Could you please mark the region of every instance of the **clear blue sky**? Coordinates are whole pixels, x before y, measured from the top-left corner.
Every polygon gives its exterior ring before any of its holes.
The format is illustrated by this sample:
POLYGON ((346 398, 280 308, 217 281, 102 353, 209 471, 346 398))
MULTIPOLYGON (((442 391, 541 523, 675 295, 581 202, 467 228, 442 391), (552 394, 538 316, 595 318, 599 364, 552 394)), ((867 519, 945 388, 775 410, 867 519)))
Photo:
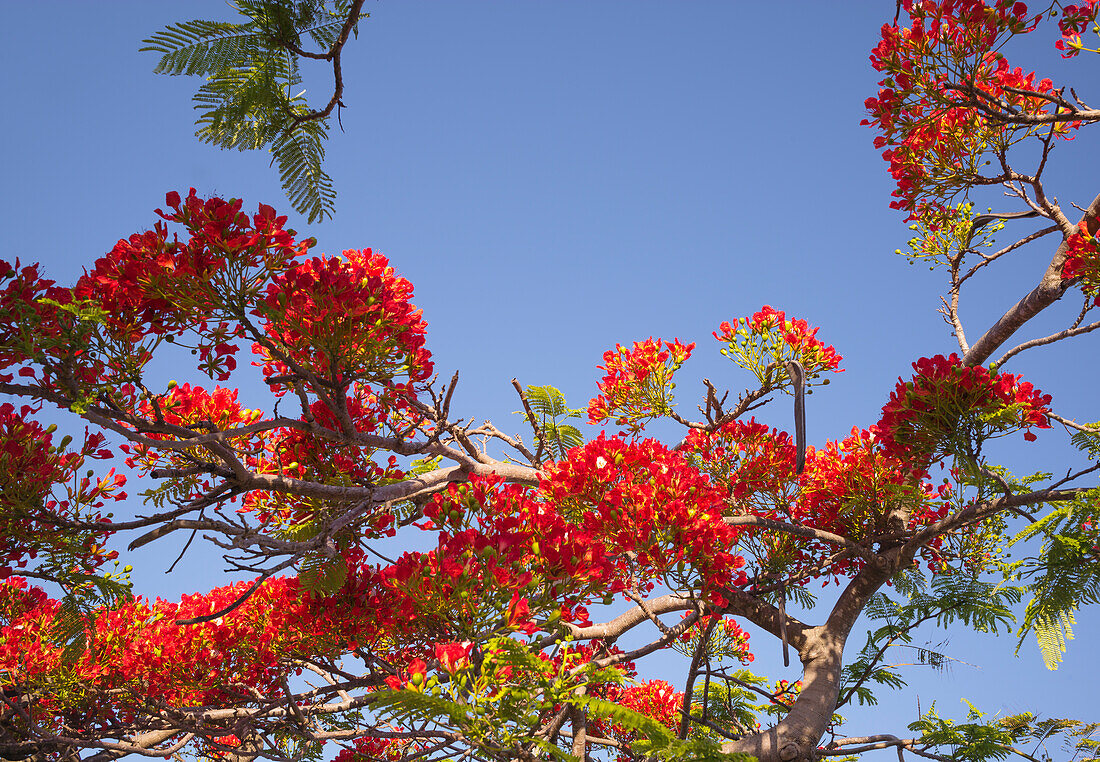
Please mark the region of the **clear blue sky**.
MULTIPOLYGON (((693 412, 703 376, 739 391, 751 380, 719 355, 710 331, 767 303, 822 326, 819 336, 844 355, 845 374, 809 399, 810 440, 818 444, 874 422, 894 383, 915 358, 956 350, 938 313, 943 276, 910 266, 892 251, 905 245, 909 231, 888 204, 892 181, 860 118, 878 79, 866 59, 895 3, 593 2, 442 2, 376 1, 345 57, 344 131, 334 124, 327 165, 339 191, 336 219, 312 227, 291 215, 293 228, 319 239, 319 252, 374 246, 414 283, 440 373, 462 372, 454 410, 519 431, 510 379, 558 386, 578 408, 592 395, 603 350, 652 335, 700 343, 679 382, 683 408, 693 412)), ((190 100, 196 81, 153 76, 154 55, 137 52, 143 39, 174 20, 230 17, 222 2, 5 2, 0 60, 6 73, 0 247, 6 260, 43 261, 50 276, 68 284, 119 238, 150 226, 167 190, 197 190, 290 209, 264 154, 223 153, 196 142, 190 100)), ((1094 631, 1100 619, 1089 612, 1060 672, 1047 673, 1030 641, 1014 659, 1014 639, 953 636, 947 651, 965 661, 946 674, 913 673, 922 708, 938 697, 941 712, 960 717, 964 695, 992 713, 1029 710, 1096 720, 1094 631)), ((1097 339, 1090 335, 1067 348, 1032 351, 1010 367, 1055 396, 1056 410, 1083 421, 1100 417, 1080 377, 1097 371, 1097 339)), ((1051 252, 1034 248, 967 293, 964 315, 974 335, 1030 289, 1051 252)), ((1096 193, 1097 137, 1086 134, 1058 150, 1047 177, 1062 203, 1087 204, 1096 193)), ((141 591, 170 596, 219 584, 219 561, 199 554, 169 579, 159 573, 178 549, 166 545, 142 556, 141 591)), ((1048 37, 1010 61, 1074 84, 1086 101, 1100 98, 1095 61, 1062 62, 1048 37)), ((1014 472, 1067 469, 1061 431, 1050 431, 1034 446, 1014 443, 999 450, 1014 472)), ((902 733, 917 711, 911 692, 853 723, 849 731, 902 733)), ((1076 299, 1027 335, 1063 327, 1076 299)), ((782 400, 760 416, 788 428, 788 403, 782 400)), ((327 98, 324 76, 316 80, 317 98, 327 98)))

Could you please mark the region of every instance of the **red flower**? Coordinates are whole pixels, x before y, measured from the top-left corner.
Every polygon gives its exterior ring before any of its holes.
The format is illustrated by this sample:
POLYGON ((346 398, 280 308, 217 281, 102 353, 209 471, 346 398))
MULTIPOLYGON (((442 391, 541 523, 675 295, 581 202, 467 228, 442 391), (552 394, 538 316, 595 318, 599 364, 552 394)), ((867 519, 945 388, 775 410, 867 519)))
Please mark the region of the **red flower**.
MULTIPOLYGON (((1008 111, 1039 116, 1051 113, 1057 107, 1042 96, 1053 89, 1051 81, 1009 66, 1000 51, 1007 38, 1033 30, 1042 16, 1028 18, 1025 4, 998 2, 989 6, 982 0, 904 0, 902 6, 909 17, 910 27, 883 25, 880 44, 871 53, 872 66, 885 75, 878 94, 864 103, 871 118, 863 122, 881 131, 875 139, 898 185, 891 206, 908 212, 916 220, 924 206, 940 207, 973 180, 994 145, 1011 144, 1036 132, 1035 125, 1005 125, 973 106, 973 87, 1008 111), (949 79, 943 72, 966 72, 965 78, 949 79)), ((1076 123, 1055 126, 1055 132, 1065 139, 1076 123)))
POLYGON ((961 437, 982 439, 1023 429, 1031 442, 1031 427, 1049 428, 1049 404, 1052 399, 1012 374, 998 374, 986 368, 963 366, 958 356, 953 354, 949 357, 922 358, 912 365, 917 374, 908 383, 899 378, 897 386, 884 408, 877 429, 887 450, 902 456, 910 452, 929 457, 939 452, 954 452, 961 437))
POLYGON ((436 644, 435 649, 436 658, 444 671, 452 674, 468 667, 470 663, 469 659, 473 646, 471 640, 458 643, 436 644))
POLYGON ((803 367, 807 385, 813 385, 815 379, 826 370, 840 372, 839 364, 842 359, 832 346, 828 346, 816 338, 819 327, 811 328, 804 319, 788 319, 784 312, 766 305, 751 317, 722 323, 719 332, 713 332, 714 338, 728 345, 721 352, 753 372, 763 384, 768 380, 775 382, 775 369, 785 367, 790 360, 798 361, 803 367))
MULTIPOLYGON (((311 372, 345 389, 356 381, 383 385, 394 398, 412 395, 412 382, 424 381, 432 375, 433 367, 425 342, 426 325, 421 312, 409 302, 413 289, 409 281, 396 275, 385 257, 367 250, 344 250, 342 257, 314 258, 297 265, 274 277, 267 287, 265 302, 258 311, 265 319, 264 329, 269 341, 252 346, 266 375, 297 377, 311 372), (407 376, 408 385, 393 383, 398 376, 407 376)), ((288 383, 274 384, 274 389, 285 390, 288 383)))
POLYGON ((670 343, 652 337, 643 342, 637 342, 629 349, 620 345, 604 353, 604 365, 599 367, 607 373, 597 386, 601 394, 588 402, 589 423, 603 423, 614 416, 616 425, 625 426, 635 433, 640 432, 648 419, 668 414, 672 409, 672 376, 691 355, 696 344, 683 344, 677 339, 670 343))
POLYGON ((1095 297, 1095 303, 1100 306, 1100 241, 1090 232, 1086 223, 1081 221, 1078 232, 1066 239, 1066 257, 1062 271, 1063 280, 1078 279, 1082 291, 1095 297))

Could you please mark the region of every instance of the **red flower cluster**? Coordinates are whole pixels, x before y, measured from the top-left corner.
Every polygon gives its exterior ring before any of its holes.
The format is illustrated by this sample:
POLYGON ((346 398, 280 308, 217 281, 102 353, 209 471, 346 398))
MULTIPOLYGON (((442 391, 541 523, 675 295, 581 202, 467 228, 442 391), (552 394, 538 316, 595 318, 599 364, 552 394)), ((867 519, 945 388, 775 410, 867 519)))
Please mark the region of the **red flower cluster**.
POLYGON ((387 686, 394 690, 399 690, 406 689, 416 691, 422 690, 427 676, 427 664, 421 658, 415 658, 406 666, 407 680, 397 675, 391 675, 385 679, 387 686))
MULTIPOLYGON (((855 427, 849 437, 839 442, 828 442, 822 450, 809 450, 804 474, 795 477, 795 449, 788 435, 751 420, 729 422, 714 432, 693 431, 685 441, 683 451, 730 494, 731 509, 736 515, 752 514, 764 518, 820 529, 858 542, 887 531, 886 520, 893 508, 904 505, 911 526, 937 520, 947 508, 929 484, 911 485, 912 466, 887 453, 873 433, 855 427)), ((742 527, 742 542, 753 548, 775 568, 810 569, 837 550, 835 546, 794 535, 742 527)), ((826 576, 831 579, 858 569, 863 563, 861 558, 847 558, 812 576, 826 576)))
POLYGON ((695 587, 719 600, 722 588, 746 583, 743 558, 733 552, 739 533, 724 522, 725 492, 681 456, 653 440, 626 441, 602 436, 571 452, 569 459, 548 467, 540 491, 557 509, 605 544, 608 553, 616 559, 619 579, 649 585, 651 580, 662 579, 676 587, 695 587))
MULTIPOLYGON (((154 399, 141 399, 136 406, 135 415, 160 428, 170 427, 176 429, 175 433, 143 433, 147 439, 172 441, 210 432, 231 432, 236 428, 258 422, 262 417, 262 410, 242 408, 237 400, 238 390, 216 386, 211 393, 204 388, 186 383, 181 386, 174 385, 163 395, 154 399)), ((146 473, 156 468, 192 469, 196 463, 209 460, 209 454, 200 446, 183 449, 162 449, 154 445, 137 443, 120 445, 120 450, 126 454, 126 465, 146 473)), ((254 454, 260 446, 261 438, 256 435, 235 437, 230 433, 227 438, 238 452, 254 454)), ((209 478, 197 475, 190 486, 192 497, 197 497, 213 485, 209 478)))
POLYGON ((530 488, 500 484, 498 480, 474 478, 465 485, 452 485, 425 507, 426 529, 441 528, 436 550, 425 553, 406 553, 380 572, 382 584, 400 594, 388 597, 387 604, 398 620, 414 621, 457 639, 490 629, 505 620, 514 630, 534 631, 533 617, 555 615, 569 621, 588 623, 586 604, 593 596, 623 587, 615 581, 616 569, 604 543, 592 533, 569 522, 530 488))
MULTIPOLYGON (((378 484, 404 478, 404 472, 398 468, 396 456, 388 455, 385 467, 375 461, 376 450, 366 446, 340 444, 311 432, 293 428, 280 428, 266 434, 262 442, 262 452, 248 463, 255 471, 328 484, 378 484)), ((356 434, 372 433, 386 420, 387 412, 375 396, 357 385, 356 396, 345 397, 345 411, 351 424, 352 432, 344 432, 345 427, 322 401, 313 402, 309 410, 313 425, 329 431, 356 434)), ((261 521, 274 527, 305 523, 319 516, 318 501, 289 493, 254 491, 245 496, 245 510, 256 512, 261 521)), ((386 509, 362 517, 365 521, 347 529, 361 532, 368 528, 372 531, 392 534, 393 514, 386 509)))
MULTIPOLYGON (((412 383, 427 380, 434 371, 429 352, 424 346, 426 325, 421 312, 410 303, 413 288, 409 281, 396 275, 385 257, 369 250, 344 250, 342 257, 313 258, 278 274, 268 286, 263 309, 267 341, 254 343, 253 352, 261 356, 265 376, 315 377, 344 389, 358 381, 392 386, 393 377, 407 375, 408 383, 402 394, 413 394, 412 383)), ((285 390, 287 385, 272 387, 285 390)))
MULTIPOLYGON (((248 684, 262 691, 277 690, 280 660, 313 654, 335 655, 360 643, 403 634, 439 644, 434 657, 442 671, 462 670, 471 654, 470 635, 487 632, 504 620, 517 630, 533 632, 535 616, 587 624, 586 601, 661 576, 679 576, 709 590, 745 582, 741 559, 730 552, 736 536, 721 520, 721 497, 704 477, 657 443, 607 441, 602 438, 548 476, 538 490, 477 479, 439 495, 424 511, 434 526, 443 527, 435 552, 406 554, 390 567, 378 570, 365 565, 362 551, 354 547, 344 550, 348 574, 341 590, 328 599, 305 596, 296 580, 269 580, 238 608, 216 620, 186 627, 173 625, 175 619, 207 615, 224 607, 249 589, 244 583, 185 598, 178 604, 134 600, 99 613, 88 639, 90 645, 72 668, 87 689, 79 696, 57 696, 41 705, 42 712, 75 711, 92 723, 125 707, 161 702, 182 705, 231 701, 225 686, 248 684)), ((0 630, 0 671, 11 686, 48 685, 61 667, 62 648, 55 644, 59 605, 17 579, 0 589, 6 623, 0 630)), ((228 426, 251 412, 226 413, 236 405, 230 393, 184 387, 164 399, 161 415, 177 426, 204 415, 228 426)), ((396 663, 413 661, 406 684, 427 671, 426 655, 409 654, 396 663)))
POLYGON ((803 367, 808 385, 824 371, 838 371, 841 358, 832 346, 827 346, 815 337, 819 328, 811 328, 805 320, 787 318, 784 312, 765 305, 750 318, 720 323, 719 332, 712 333, 716 340, 727 344, 722 353, 733 358, 756 375, 763 384, 776 366, 783 367, 790 360, 797 360, 803 367))
POLYGON ((190 236, 186 243, 169 236, 167 227, 159 222, 153 229, 121 241, 76 283, 72 297, 96 308, 112 340, 137 346, 147 337, 178 336, 190 331, 196 333, 202 369, 223 381, 236 366, 233 354, 239 349, 233 340, 241 335, 241 327, 216 317, 232 315, 237 306, 226 301, 244 295, 247 304, 257 285, 284 268, 294 256, 304 254, 312 242, 296 243, 292 231, 283 230, 287 217, 276 217, 274 209, 263 204, 252 218, 241 212, 241 200, 199 199, 193 188, 184 201, 173 191, 165 199, 173 213, 158 212, 166 221, 184 224, 190 236))
POLYGON ((589 401, 588 412, 590 424, 602 423, 614 416, 616 425, 629 427, 635 434, 642 429, 646 420, 666 414, 672 410, 672 376, 692 354, 695 344, 682 344, 677 338, 672 343, 651 337, 643 342, 635 342, 631 349, 619 345, 603 354, 604 365, 599 367, 606 375, 597 385, 601 394, 589 401))
POLYGON ((435 656, 440 666, 444 671, 452 674, 464 670, 470 666, 470 658, 473 646, 472 641, 466 641, 459 643, 436 643, 435 648, 435 656))
POLYGON ((1090 232, 1086 223, 1082 221, 1079 225, 1079 231, 1066 239, 1067 251, 1061 277, 1066 280, 1079 278, 1082 291, 1095 297, 1095 304, 1100 306, 1100 241, 1090 232))
POLYGON ((5 578, 40 556, 51 561, 53 566, 89 573, 118 554, 104 550, 103 544, 109 533, 109 522, 99 513, 107 500, 124 500, 127 494, 121 490, 127 479, 112 470, 99 480, 77 475, 87 458, 107 458, 112 452, 103 448, 104 436, 98 433, 85 435, 83 446, 77 451, 66 451, 68 437, 57 446, 53 444, 52 430, 47 430, 31 418, 32 408, 25 406, 17 413, 13 405, 4 402, 0 407, 0 578, 5 578), (79 529, 65 525, 75 519, 97 525, 95 529, 79 529), (58 485, 64 485, 62 497, 53 494, 58 485))
POLYGON ((772 703, 784 710, 789 710, 793 705, 794 700, 801 691, 803 687, 802 681, 797 681, 793 682, 784 679, 776 680, 772 703))
POLYGON ((397 618, 413 617, 457 635, 476 632, 490 622, 504 619, 517 629, 528 631, 535 616, 559 616, 568 621, 586 622, 590 599, 637 587, 648 590, 656 579, 702 590, 716 599, 725 587, 746 583, 743 558, 733 553, 738 533, 722 521, 723 496, 702 474, 660 444, 647 440, 628 442, 600 437, 561 463, 549 467, 537 491, 478 478, 449 488, 424 509, 433 527, 441 527, 438 549, 429 553, 408 553, 381 573, 386 585, 403 593, 387 603, 397 618))
MULTIPOLYGON (((613 685, 606 688, 604 697, 615 704, 657 721, 673 732, 678 731, 683 705, 684 694, 662 679, 643 682, 634 682, 624 686, 613 685)), ((614 758, 620 762, 631 762, 639 758, 630 752, 630 746, 640 738, 638 732, 608 719, 589 719, 588 732, 593 735, 615 740, 622 744, 614 758)))
POLYGON ((352 748, 345 748, 336 755, 333 762, 379 762, 380 760, 388 762, 397 762, 416 749, 414 744, 400 739, 388 738, 362 737, 354 740, 352 748))
POLYGON ((714 482, 724 488, 729 496, 738 506, 738 513, 747 510, 764 515, 774 512, 777 506, 785 506, 794 498, 790 488, 795 476, 796 449, 788 434, 768 427, 752 418, 748 421, 735 420, 726 423, 713 432, 693 428, 686 438, 681 451, 690 457, 697 467, 709 475, 714 482))
MULTIPOLYGON (((69 304, 73 298, 68 290, 56 287, 55 282, 40 277, 38 264, 21 267, 18 258, 13 265, 0 259, 0 371, 22 365, 32 358, 48 358, 54 361, 68 351, 71 337, 66 336, 62 327, 63 313, 59 306, 69 304)), ((27 365, 18 370, 19 377, 44 380, 49 376, 39 367, 27 365)), ((0 372, 0 382, 9 383, 15 378, 14 374, 0 372)))
MULTIPOLYGON (((898 184, 891 207, 910 212, 910 219, 917 219, 924 204, 940 205, 977 175, 989 145, 1016 141, 1034 132, 1034 127, 1007 126, 990 121, 979 108, 966 104, 975 98, 987 99, 998 108, 1029 114, 1048 113, 1054 106, 1049 100, 1026 93, 1047 94, 1053 89, 1050 79, 1035 81, 1035 74, 1012 68, 998 51, 1007 38, 1033 30, 1042 15, 1029 19, 1024 3, 999 0, 988 6, 983 0, 905 0, 903 6, 912 21, 909 29, 884 24, 880 43, 871 53, 872 67, 885 74, 877 97, 868 98, 865 105, 871 118, 862 122, 881 130, 874 146, 888 149, 882 154, 898 184)), ((1055 127, 1064 138, 1069 134, 1070 124, 1055 127)))
MULTIPOLYGON (((263 415, 259 409, 243 409, 237 400, 238 390, 217 386, 210 392, 200 386, 187 383, 180 386, 173 383, 166 394, 152 401, 145 399, 138 404, 137 413, 151 424, 176 427, 189 433, 204 430, 230 431, 234 428, 259 421, 263 415)), ((152 439, 167 435, 152 434, 152 439)), ((135 450, 139 449, 144 452, 147 448, 135 446, 135 450)), ((133 459, 126 464, 134 467, 133 459)))
POLYGON ((1062 14, 1059 20, 1059 27, 1063 37, 1055 43, 1056 48, 1063 51, 1063 58, 1074 57, 1083 50, 1098 51, 1084 46, 1080 36, 1090 24, 1094 24, 1100 8, 1100 0, 1084 0, 1081 5, 1070 4, 1062 7, 1062 14))
POLYGON ((224 607, 245 592, 252 583, 240 583, 202 595, 186 596, 177 604, 136 598, 99 613, 88 635, 88 645, 73 665, 62 665, 63 649, 58 643, 59 604, 14 576, 0 586, 0 612, 6 625, 0 629, 0 674, 6 675, 5 685, 31 686, 62 671, 80 676, 80 696, 43 694, 39 710, 53 712, 63 709, 84 713, 86 723, 113 714, 116 706, 164 702, 178 706, 231 702, 237 698, 231 686, 244 683, 264 691, 277 690, 281 682, 280 658, 337 653, 345 638, 356 635, 355 619, 341 613, 339 623, 333 621, 333 615, 300 594, 297 581, 284 579, 269 580, 241 606, 218 620, 182 627, 174 623, 176 619, 207 615, 224 607))
POLYGON ((233 749, 237 749, 241 744, 240 740, 236 735, 230 734, 231 735, 218 736, 208 739, 204 739, 203 747, 204 751, 204 756, 210 759, 223 759, 231 753, 233 749))
MULTIPOLYGON (((926 473, 914 469, 913 464, 887 451, 875 433, 855 427, 847 438, 839 442, 829 441, 823 449, 814 452, 801 479, 801 495, 790 517, 803 525, 825 530, 856 541, 866 541, 875 536, 896 531, 887 522, 893 512, 906 516, 906 528, 926 525, 943 517, 950 507, 944 494, 923 480, 914 485, 914 477, 925 477, 926 473)), ((842 560, 830 567, 830 574, 838 576, 857 571, 864 561, 859 557, 842 560)), ((813 554, 804 550, 798 564, 808 564, 815 561, 813 554)), ((819 548, 822 556, 835 548, 819 548)))
MULTIPOLYGON (((745 664, 753 662, 755 657, 749 649, 749 633, 743 630, 733 618, 721 618, 711 633, 709 647, 711 653, 723 658, 734 658, 745 664)), ((701 638, 716 615, 705 615, 681 634, 678 640, 681 645, 679 649, 682 653, 693 654, 701 638)), ((684 617, 689 616, 685 612, 684 617)))
POLYGON ((887 452, 903 457, 914 453, 926 458, 942 452, 959 452, 971 438, 979 440, 1022 429, 1026 440, 1033 441, 1032 427, 1049 428, 1048 408, 1051 398, 1013 374, 999 374, 983 367, 965 367, 956 354, 946 357, 923 358, 912 364, 916 374, 909 383, 901 379, 883 410, 877 429, 887 452))
MULTIPOLYGON (((612 690, 611 700, 623 707, 656 720, 671 730, 679 727, 684 696, 683 692, 678 691, 665 680, 652 680, 612 690)), ((633 737, 633 732, 619 725, 611 725, 615 735, 625 740, 633 737)))

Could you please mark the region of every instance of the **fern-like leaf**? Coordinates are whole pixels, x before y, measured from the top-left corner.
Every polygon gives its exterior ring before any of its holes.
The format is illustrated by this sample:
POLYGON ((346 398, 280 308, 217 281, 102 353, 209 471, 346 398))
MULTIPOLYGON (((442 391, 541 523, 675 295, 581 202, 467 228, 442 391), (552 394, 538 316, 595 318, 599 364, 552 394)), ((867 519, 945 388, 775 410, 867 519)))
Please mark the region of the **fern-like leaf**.
POLYGON ((439 722, 444 721, 461 726, 466 723, 468 716, 468 706, 429 693, 406 690, 397 691, 379 691, 371 708, 397 721, 439 722))
POLYGON ((347 566, 341 556, 331 557, 319 554, 309 554, 302 559, 299 574, 299 581, 305 590, 312 595, 323 596, 331 596, 340 590, 347 578, 347 566))
POLYGON ((1028 633, 1034 631, 1045 664, 1050 669, 1056 669, 1066 648, 1066 642, 1073 637, 1073 614, 1083 606, 1100 602, 1100 528, 1100 490, 1093 490, 1080 496, 1073 502, 1059 507, 1021 531, 1011 542, 1016 543, 1040 536, 1044 538, 1040 553, 1017 563, 1010 569, 1021 577, 1030 579, 1028 590, 1033 596, 1026 609, 1018 635, 1017 652, 1028 633))
POLYGON ((533 411, 538 414, 552 418, 565 415, 569 412, 565 404, 565 397, 561 391, 550 385, 540 386, 531 385, 526 388, 526 393, 533 411))
MULTIPOLYGON (((862 704, 877 704, 868 684, 875 683, 896 689, 904 686, 905 682, 895 668, 881 663, 888 648, 899 646, 911 647, 913 631, 923 623, 933 622, 944 628, 959 620, 975 631, 996 633, 1003 628, 1009 629, 1015 621, 1012 607, 1023 598, 1024 588, 1005 584, 997 584, 962 574, 947 574, 936 577, 929 585, 923 575, 913 571, 894 579, 897 590, 906 592, 906 599, 895 600, 881 593, 871 598, 865 610, 868 619, 884 623, 867 634, 867 641, 857 658, 844 668, 840 704, 855 698, 862 704)), ((942 669, 948 657, 933 649, 917 648, 918 663, 942 669)))
POLYGON ((139 51, 161 53, 161 58, 153 72, 172 76, 181 75, 209 75, 233 66, 250 49, 254 49, 263 43, 254 24, 244 24, 199 20, 194 20, 168 26, 162 31, 143 41, 145 45, 139 51))
POLYGON ((1086 453, 1090 459, 1096 460, 1100 459, 1100 422, 1087 424, 1087 428, 1094 430, 1092 431, 1076 431, 1071 437, 1071 443, 1078 449, 1086 453))
POLYGON ((352 5, 346 0, 235 0, 233 4, 244 19, 242 23, 196 20, 173 24, 148 38, 141 50, 161 55, 154 71, 159 74, 202 76, 205 80, 192 100, 198 114, 196 135, 203 141, 224 148, 243 150, 269 149, 285 190, 295 209, 314 222, 333 214, 335 194, 331 178, 323 171, 324 142, 328 137, 328 108, 314 112, 302 97, 299 61, 304 52, 303 40, 312 41, 320 49, 307 55, 335 62, 343 42, 340 35, 350 20, 354 26, 367 14, 349 20, 352 5))
POLYGON ((542 439, 540 450, 560 459, 565 457, 568 451, 583 444, 584 438, 579 429, 565 421, 581 418, 583 410, 569 408, 561 391, 550 385, 540 386, 531 385, 524 389, 528 404, 534 416, 542 439))
POLYGON ((719 743, 708 737, 698 737, 680 741, 671 730, 655 719, 604 699, 588 697, 577 697, 571 703, 584 707, 591 715, 605 719, 616 725, 639 734, 642 738, 630 744, 633 751, 641 755, 653 758, 682 761, 747 762, 752 758, 745 755, 721 752, 719 743))
POLYGON ((1067 648, 1066 642, 1074 637, 1072 626, 1075 622, 1072 610, 1063 610, 1052 616, 1043 616, 1037 617, 1031 622, 1045 666, 1051 670, 1056 670, 1067 648))
POLYGON ((311 223, 332 215, 336 193, 331 178, 321 169, 325 153, 323 140, 327 139, 327 122, 308 122, 286 132, 274 141, 271 151, 278 168, 282 185, 295 209, 304 214, 311 223))
POLYGON ((342 18, 337 20, 332 21, 314 26, 304 30, 320 49, 330 49, 336 42, 343 27, 344 22, 342 18))

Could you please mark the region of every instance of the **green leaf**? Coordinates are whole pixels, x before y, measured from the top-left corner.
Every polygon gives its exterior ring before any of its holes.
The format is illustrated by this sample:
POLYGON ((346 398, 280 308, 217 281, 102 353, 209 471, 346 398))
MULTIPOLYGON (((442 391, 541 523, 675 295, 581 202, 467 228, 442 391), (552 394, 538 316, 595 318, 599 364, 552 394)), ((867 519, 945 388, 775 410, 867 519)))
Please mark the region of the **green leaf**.
POLYGON ((1091 460, 1100 460, 1100 421, 1085 425, 1091 429, 1096 429, 1096 431, 1075 431, 1071 436, 1071 443, 1078 449, 1086 453, 1091 460))
MULTIPOLYGON (((869 684, 873 683, 893 689, 904 687, 906 683, 895 667, 883 663, 889 648, 903 647, 912 648, 912 634, 922 623, 933 622, 944 629, 958 620, 975 631, 995 634, 1003 628, 1008 631, 1015 622, 1013 607, 1024 596, 1024 587, 997 584, 964 574, 942 574, 934 578, 930 584, 917 570, 911 570, 895 578, 895 588, 906 595, 900 601, 881 593, 872 597, 864 611, 868 618, 882 623, 878 628, 867 633, 867 640, 856 659, 844 668, 842 675, 841 704, 856 698, 859 703, 872 705, 877 703, 869 684)), ((917 662, 941 669, 947 656, 932 649, 916 647, 917 662)))
MULTIPOLYGON (((291 204, 311 222, 333 216, 335 193, 331 179, 323 170, 324 142, 328 137, 327 117, 306 102, 299 67, 304 38, 319 47, 313 54, 329 55, 337 44, 351 7, 347 0, 330 3, 319 0, 292 2, 288 0, 238 0, 233 4, 244 20, 238 23, 196 20, 170 25, 144 41, 143 51, 161 54, 154 72, 167 75, 201 76, 205 79, 192 100, 198 113, 196 135, 203 141, 220 147, 244 150, 269 149, 291 204)), ((368 14, 361 14, 353 23, 357 23, 368 14)))
POLYGON ((445 719, 449 724, 461 727, 467 724, 469 719, 468 707, 462 704, 430 693, 407 690, 380 691, 376 694, 377 698, 372 702, 372 709, 382 712, 396 720, 406 721, 413 720, 424 722, 439 722, 445 719))
POLYGON ((1007 567, 1009 573, 1028 580, 1027 591, 1031 594, 1018 635, 1017 653, 1027 633, 1034 631, 1045 664, 1050 669, 1056 669, 1068 642, 1073 636, 1074 612, 1085 605, 1100 602, 1100 490, 1092 490, 1079 496, 1071 503, 1061 505, 1017 534, 1012 540, 1013 544, 1039 537, 1044 538, 1039 553, 1007 567))
POLYGON ((968 708, 967 721, 961 723, 939 717, 933 705, 921 719, 909 725, 910 729, 921 732, 920 743, 935 747, 948 747, 952 759, 980 762, 1024 755, 1019 750, 1030 740, 1035 740, 1034 749, 1027 749, 1034 760, 1039 749, 1044 748, 1042 759, 1054 759, 1047 746, 1059 739, 1066 758, 1076 758, 1080 753, 1090 757, 1099 743, 1092 737, 1100 728, 1100 723, 1087 723, 1076 720, 1057 718, 1040 719, 1030 712, 986 720, 986 714, 963 699, 968 708))
POLYGON ((331 596, 340 590, 347 578, 347 568, 344 560, 341 556, 331 557, 317 553, 306 555, 302 560, 299 573, 299 580, 305 590, 314 596, 331 596))
POLYGON ((145 45, 139 51, 162 53, 153 73, 171 75, 206 75, 215 73, 232 66, 251 50, 260 47, 263 43, 260 31, 253 23, 240 24, 200 20, 195 20, 167 26, 164 30, 143 41, 145 45))
POLYGON ((563 459, 570 450, 583 444, 585 439, 579 429, 565 421, 582 418, 583 409, 569 408, 562 392, 551 385, 541 386, 532 385, 525 388, 525 394, 529 405, 538 425, 536 435, 541 432, 542 438, 539 449, 558 459, 563 459))
POLYGON ((572 703, 583 707, 593 715, 640 734, 642 738, 631 743, 632 750, 640 755, 672 760, 723 760, 727 762, 749 762, 752 758, 746 755, 721 752, 719 743, 711 738, 701 737, 679 740, 668 727, 652 718, 603 699, 588 697, 578 697, 572 703))
POLYGON ((278 168, 283 187, 296 210, 305 215, 310 223, 332 216, 336 194, 331 178, 321 169, 325 153, 323 141, 327 139, 327 120, 303 123, 283 133, 273 142, 271 151, 278 168))

